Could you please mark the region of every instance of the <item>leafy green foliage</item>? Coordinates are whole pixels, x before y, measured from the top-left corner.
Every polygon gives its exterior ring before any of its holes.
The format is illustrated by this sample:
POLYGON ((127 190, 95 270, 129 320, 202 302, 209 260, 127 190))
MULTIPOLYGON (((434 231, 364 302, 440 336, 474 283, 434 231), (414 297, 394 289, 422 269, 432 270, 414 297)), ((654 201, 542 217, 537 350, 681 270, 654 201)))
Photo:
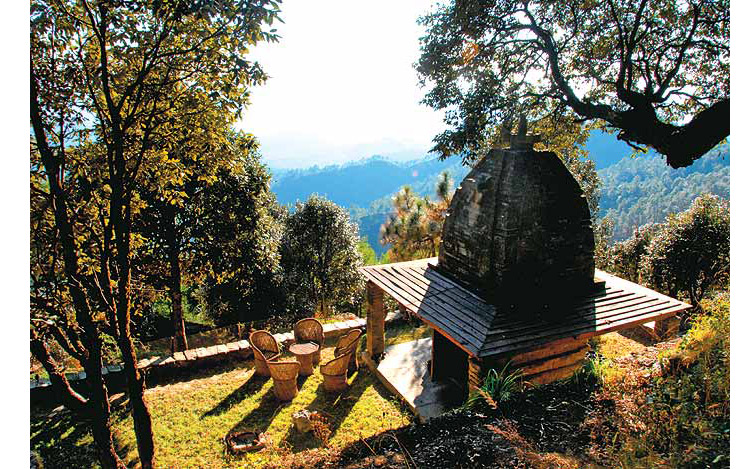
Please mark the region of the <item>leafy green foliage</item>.
POLYGON ((648 247, 653 239, 659 232, 662 228, 662 224, 648 224, 638 228, 630 238, 624 241, 614 243, 609 250, 607 268, 621 277, 634 282, 642 283, 641 272, 641 262, 643 258, 647 253, 648 247))
POLYGON ((375 252, 369 244, 366 237, 362 237, 359 242, 358 249, 362 259, 363 265, 373 265, 379 263, 375 252))
POLYGON ((449 4, 438 4, 432 12, 419 20, 427 33, 421 40, 421 56, 416 65, 421 84, 430 88, 422 102, 437 110, 446 109, 445 120, 450 129, 436 136, 433 150, 445 157, 456 154, 472 161, 482 155, 502 123, 511 123, 523 112, 536 122, 549 145, 570 148, 581 139, 577 121, 619 130, 618 138, 644 152, 647 145, 665 155, 673 167, 687 166, 729 135, 729 1, 696 3, 665 1, 596 1, 570 0, 565 2, 492 0, 484 1, 455 0, 449 4))
POLYGON ((606 216, 599 219, 597 223, 593 222, 593 228, 595 243, 595 249, 594 254, 595 264, 598 269, 607 269, 610 261, 610 243, 613 237, 614 227, 614 220, 610 217, 606 216))
POLYGON ((200 297, 204 302, 207 313, 218 324, 224 324, 255 321, 269 316, 282 306, 280 259, 279 249, 283 228, 277 218, 277 205, 273 195, 269 192, 270 174, 260 162, 258 153, 243 145, 235 151, 242 153, 238 156, 244 163, 241 172, 221 171, 216 182, 204 189, 191 206, 187 215, 191 221, 189 235, 191 240, 192 268, 197 278, 201 280, 200 297))
POLYGON ((647 254, 642 260, 643 279, 649 284, 662 289, 673 296, 683 292, 695 307, 713 285, 728 285, 730 257, 730 219, 728 203, 718 197, 707 194, 696 199, 688 210, 677 215, 670 215, 666 223, 648 245, 647 254))
POLYGON ((346 211, 332 202, 319 196, 313 195, 304 203, 297 203, 294 213, 286 217, 281 249, 281 261, 285 275, 284 283, 288 301, 289 310, 296 315, 312 315, 315 310, 326 316, 335 310, 342 311, 355 310, 361 299, 363 288, 363 280, 357 269, 363 265, 358 245, 359 241, 356 225, 351 222, 346 211))

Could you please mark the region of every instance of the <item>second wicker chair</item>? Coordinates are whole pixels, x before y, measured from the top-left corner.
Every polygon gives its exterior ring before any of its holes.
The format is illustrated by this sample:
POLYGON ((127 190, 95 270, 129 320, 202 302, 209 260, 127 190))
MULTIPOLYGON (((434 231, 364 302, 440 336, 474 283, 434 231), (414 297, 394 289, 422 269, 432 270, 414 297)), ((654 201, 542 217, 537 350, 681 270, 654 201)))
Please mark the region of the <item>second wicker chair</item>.
POLYGON ((280 349, 273 335, 263 330, 259 330, 252 333, 249 340, 254 354, 255 373, 261 376, 270 376, 270 372, 268 367, 268 363, 277 359, 280 355, 280 349))
POLYGON ((326 391, 336 392, 337 391, 342 391, 348 387, 347 376, 348 367, 351 354, 346 352, 341 355, 328 362, 320 367, 320 371, 323 377, 323 384, 326 391))
POLYGON ((322 324, 317 319, 311 318, 306 318, 297 322, 294 327, 294 334, 295 342, 298 343, 313 342, 319 345, 320 349, 313 354, 313 363, 317 365, 320 361, 320 353, 324 343, 324 332, 322 324))
POLYGON ((296 361, 277 361, 268 363, 269 368, 273 381, 273 390, 276 397, 282 401, 291 401, 298 393, 298 387, 297 380, 300 364, 296 361))
POLYGON ((358 369, 357 352, 357 348, 362 332, 359 328, 349 330, 346 334, 345 334, 339 338, 334 352, 334 356, 339 356, 345 353, 351 353, 351 357, 349 361, 348 370, 351 371, 358 369))

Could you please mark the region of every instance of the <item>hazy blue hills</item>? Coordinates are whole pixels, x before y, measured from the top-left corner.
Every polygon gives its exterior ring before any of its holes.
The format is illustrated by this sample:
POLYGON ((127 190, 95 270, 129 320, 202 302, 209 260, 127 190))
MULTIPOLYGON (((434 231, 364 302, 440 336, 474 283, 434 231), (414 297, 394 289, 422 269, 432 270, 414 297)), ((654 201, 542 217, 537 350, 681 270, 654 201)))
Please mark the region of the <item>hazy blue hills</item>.
POLYGON ((373 201, 391 193, 395 193, 401 186, 409 184, 415 187, 431 185, 440 173, 446 169, 454 173, 464 173, 459 159, 452 158, 442 161, 432 158, 402 163, 396 162, 377 156, 344 165, 302 170, 288 170, 274 176, 272 188, 281 204, 289 204, 306 200, 310 194, 316 193, 322 195, 344 207, 368 207, 373 201))
MULTIPOLYGON (((600 203, 602 216, 609 214, 615 221, 615 239, 624 239, 632 234, 633 229, 646 223, 663 221, 668 213, 686 209, 694 198, 704 192, 710 192, 729 199, 729 168, 730 160, 728 144, 714 150, 687 168, 673 169, 666 165, 663 158, 653 153, 631 157, 632 148, 608 134, 594 132, 586 146, 597 167, 603 186, 600 203)), ((462 166, 459 158, 449 158, 443 161, 430 157, 408 162, 395 162, 377 155, 369 158, 341 165, 282 171, 274 170, 272 188, 281 204, 289 204, 305 200, 313 193, 323 195, 349 210, 351 216, 359 225, 361 235, 367 237, 370 244, 380 256, 387 248, 378 244, 379 229, 391 211, 391 197, 402 185, 409 185, 421 195, 433 194, 436 181, 442 171, 448 170, 457 186, 470 169, 462 166)))

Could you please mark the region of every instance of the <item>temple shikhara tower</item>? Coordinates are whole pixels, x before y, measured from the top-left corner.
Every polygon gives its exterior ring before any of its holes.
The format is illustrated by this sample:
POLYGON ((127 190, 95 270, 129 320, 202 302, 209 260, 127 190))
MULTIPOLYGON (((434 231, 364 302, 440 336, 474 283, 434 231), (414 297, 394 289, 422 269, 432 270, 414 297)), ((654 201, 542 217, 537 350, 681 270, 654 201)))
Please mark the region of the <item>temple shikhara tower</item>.
POLYGON ((561 303, 565 295, 584 293, 594 287, 594 240, 589 209, 583 191, 556 153, 534 151, 533 146, 539 137, 526 135, 526 124, 522 121, 518 134, 510 136, 511 148, 493 149, 470 171, 455 194, 445 221, 437 269, 473 290, 479 290, 487 300, 499 307, 502 312, 542 312, 561 303))

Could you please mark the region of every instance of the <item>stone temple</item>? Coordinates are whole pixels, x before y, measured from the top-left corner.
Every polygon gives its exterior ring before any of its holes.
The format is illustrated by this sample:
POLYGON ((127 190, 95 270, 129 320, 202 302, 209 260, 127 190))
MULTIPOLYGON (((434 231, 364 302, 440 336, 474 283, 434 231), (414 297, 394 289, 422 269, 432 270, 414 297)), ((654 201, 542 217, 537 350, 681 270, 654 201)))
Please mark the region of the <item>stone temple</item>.
POLYGON ((421 419, 432 417, 460 402, 477 389, 491 370, 518 370, 524 382, 535 385, 567 378, 583 366, 591 337, 637 327, 658 338, 673 328, 675 315, 691 307, 687 304, 594 268, 594 240, 588 204, 579 184, 554 152, 533 150, 538 137, 526 134, 526 122, 522 121, 516 134, 508 136, 510 147, 490 150, 467 175, 453 197, 444 225, 439 257, 364 267, 360 270, 367 281, 367 347, 361 358, 386 386, 401 397, 421 419), (433 330, 431 337, 385 347, 385 294, 395 300, 402 311, 417 318, 433 330))
POLYGON ((444 226, 437 269, 473 290, 479 290, 487 300, 505 311, 525 313, 534 308, 550 308, 553 301, 563 301, 564 295, 578 295, 594 285, 594 240, 588 204, 578 183, 556 153, 533 151, 533 145, 537 137, 527 136, 520 124, 520 134, 511 136, 512 148, 492 150, 472 169, 454 195, 444 226))

